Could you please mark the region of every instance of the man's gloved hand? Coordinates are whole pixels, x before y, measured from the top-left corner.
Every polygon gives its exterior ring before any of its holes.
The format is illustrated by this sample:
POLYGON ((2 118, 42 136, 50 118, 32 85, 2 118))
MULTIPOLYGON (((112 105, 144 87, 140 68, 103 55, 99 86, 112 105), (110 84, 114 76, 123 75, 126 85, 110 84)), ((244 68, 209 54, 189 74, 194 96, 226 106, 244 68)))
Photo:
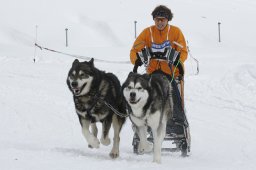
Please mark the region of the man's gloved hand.
POLYGON ((136 56, 137 54, 137 58, 135 62, 135 65, 142 66, 143 63, 140 58, 137 52, 136 56))

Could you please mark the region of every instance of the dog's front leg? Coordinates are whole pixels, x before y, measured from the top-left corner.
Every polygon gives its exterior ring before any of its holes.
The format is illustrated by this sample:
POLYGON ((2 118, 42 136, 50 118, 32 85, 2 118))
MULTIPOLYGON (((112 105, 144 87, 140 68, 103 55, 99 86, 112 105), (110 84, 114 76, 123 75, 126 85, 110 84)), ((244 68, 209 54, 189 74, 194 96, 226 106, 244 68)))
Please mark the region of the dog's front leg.
POLYGON ((153 162, 160 163, 161 163, 161 153, 162 143, 164 139, 166 131, 166 124, 162 123, 161 123, 158 128, 152 128, 151 126, 154 140, 154 149, 153 162))
POLYGON ((100 144, 99 140, 89 131, 90 121, 82 118, 81 121, 82 128, 82 132, 88 143, 91 147, 95 148, 99 148, 99 144, 100 144))
POLYGON ((148 141, 147 140, 147 126, 141 126, 139 127, 138 128, 138 133, 140 140, 138 148, 139 153, 142 154, 146 152, 151 152, 153 147, 152 145, 153 144, 148 141))
POLYGON ((96 123, 92 123, 91 126, 91 130, 93 135, 97 138, 98 130, 97 125, 96 127, 96 123))
POLYGON ((104 121, 102 123, 102 135, 100 141, 102 144, 106 146, 110 144, 109 134, 110 126, 111 128, 112 117, 111 117, 109 118, 108 118, 104 121))
POLYGON ((113 145, 112 149, 109 155, 110 155, 111 158, 115 158, 119 157, 119 152, 120 136, 119 136, 122 126, 118 120, 116 115, 113 115, 112 119, 114 132, 113 145))

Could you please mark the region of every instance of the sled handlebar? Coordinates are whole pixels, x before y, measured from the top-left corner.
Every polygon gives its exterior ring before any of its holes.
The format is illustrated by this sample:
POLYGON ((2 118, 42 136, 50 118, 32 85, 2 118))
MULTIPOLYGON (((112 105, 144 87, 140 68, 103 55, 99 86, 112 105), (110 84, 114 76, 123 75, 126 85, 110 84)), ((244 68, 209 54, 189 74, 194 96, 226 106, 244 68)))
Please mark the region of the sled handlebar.
POLYGON ((136 63, 135 62, 133 69, 133 73, 137 73, 137 72, 139 65, 136 63))
MULTIPOLYGON (((180 75, 184 76, 184 69, 181 63, 178 63, 178 66, 177 66, 180 72, 180 75)), ((133 73, 137 73, 137 72, 139 65, 136 63, 135 62, 133 69, 133 73)))

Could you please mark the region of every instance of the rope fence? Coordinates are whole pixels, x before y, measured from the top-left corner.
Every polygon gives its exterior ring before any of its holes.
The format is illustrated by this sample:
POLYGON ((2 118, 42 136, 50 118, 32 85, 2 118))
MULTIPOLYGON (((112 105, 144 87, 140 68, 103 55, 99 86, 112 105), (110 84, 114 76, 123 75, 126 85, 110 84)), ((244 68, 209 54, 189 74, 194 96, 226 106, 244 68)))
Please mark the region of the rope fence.
MULTIPOLYGON (((68 56, 77 58, 87 60, 89 60, 93 57, 89 57, 80 55, 70 54, 59 51, 44 47, 36 43, 35 42, 35 47, 36 47, 42 50, 46 50, 52 52, 57 53, 68 56)), ((115 61, 105 60, 94 58, 94 61, 105 63, 109 63, 122 64, 130 64, 130 61, 115 61)))

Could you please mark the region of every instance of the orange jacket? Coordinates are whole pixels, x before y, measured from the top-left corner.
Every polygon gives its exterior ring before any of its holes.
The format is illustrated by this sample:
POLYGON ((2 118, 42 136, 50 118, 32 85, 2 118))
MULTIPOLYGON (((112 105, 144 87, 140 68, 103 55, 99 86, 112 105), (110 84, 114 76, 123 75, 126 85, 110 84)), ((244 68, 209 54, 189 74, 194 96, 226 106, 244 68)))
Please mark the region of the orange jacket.
MULTIPOLYGON (((151 26, 152 35, 154 42, 155 43, 160 44, 167 40, 167 32, 168 34, 168 39, 170 41, 172 48, 175 48, 175 50, 180 51, 180 60, 183 67, 183 63, 187 58, 188 51, 187 53, 187 48, 185 39, 181 31, 178 27, 171 25, 170 26, 169 34, 168 31, 168 24, 165 29, 161 31, 156 28, 156 26, 152 25, 154 26, 151 26), (179 44, 183 46, 183 48, 180 47, 173 43, 173 42, 177 42, 179 44)), ((137 58, 136 53, 140 51, 145 47, 149 47, 150 48, 152 43, 151 36, 150 27, 144 29, 140 35, 138 36, 133 45, 133 47, 130 52, 130 59, 132 64, 135 64, 135 62, 137 58)), ((168 65, 167 61, 161 61, 153 59, 151 59, 147 70, 148 75, 156 70, 160 69, 164 72, 171 75, 171 71, 168 65)), ((179 75, 179 73, 178 68, 175 73, 175 76, 179 75)))

